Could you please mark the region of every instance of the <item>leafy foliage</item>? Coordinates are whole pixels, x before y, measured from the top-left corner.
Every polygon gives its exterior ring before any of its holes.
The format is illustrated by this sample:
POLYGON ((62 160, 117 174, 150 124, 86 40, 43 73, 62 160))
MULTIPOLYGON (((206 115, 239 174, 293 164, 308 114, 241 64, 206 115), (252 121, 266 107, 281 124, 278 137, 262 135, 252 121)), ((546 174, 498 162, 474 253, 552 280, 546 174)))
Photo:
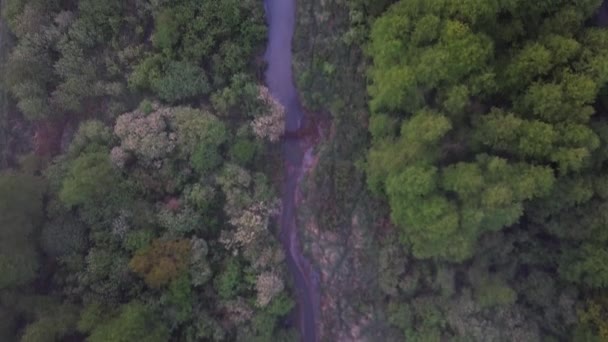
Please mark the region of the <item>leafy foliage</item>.
POLYGON ((95 152, 81 155, 71 163, 70 168, 66 177, 59 195, 62 202, 66 205, 70 207, 81 205, 88 206, 93 206, 104 201, 116 199, 120 194, 120 179, 111 164, 108 154, 99 152, 95 152))
MULTIPOLYGON (((508 27, 516 24, 524 5, 493 4, 473 9, 466 2, 461 5, 450 5, 442 1, 402 3, 396 4, 374 23, 371 34, 370 53, 374 61, 370 89, 374 140, 368 156, 368 180, 372 191, 387 194, 391 206, 393 222, 402 227, 404 241, 411 244, 416 257, 462 261, 473 256, 475 244, 483 232, 494 231, 513 225, 523 216, 527 201, 546 197, 560 178, 555 177, 588 170, 592 154, 599 146, 598 136, 591 127, 590 116, 594 113, 593 104, 603 83, 589 71, 589 65, 580 55, 585 35, 595 30, 582 27, 582 21, 566 35, 557 28, 534 30, 536 23, 524 23, 530 33, 526 38, 502 37, 493 26, 503 14, 513 15, 512 22, 500 23, 508 27), (385 128, 392 120, 402 123, 400 132, 385 128), (575 68, 566 67, 567 62, 578 64, 575 68)), ((584 54, 595 55, 596 51, 587 48, 584 54)), ((576 11, 582 12, 582 5, 576 11)))
POLYGON ((92 331, 89 340, 93 342, 100 341, 124 342, 136 340, 157 341, 159 342, 168 340, 169 332, 167 327, 161 323, 151 310, 141 303, 135 302, 131 302, 121 307, 118 315, 99 325, 92 331))
POLYGON ((151 90, 165 101, 172 102, 209 94, 212 87, 218 89, 226 85, 229 78, 233 75, 247 70, 249 59, 265 36, 265 28, 260 7, 251 1, 224 1, 220 3, 205 1, 180 0, 170 6, 164 5, 156 9, 155 28, 152 41, 154 46, 154 51, 137 65, 130 79, 131 85, 151 90))
POLYGON ((190 251, 190 244, 188 240, 168 241, 157 241, 152 242, 150 246, 138 252, 131 260, 129 264, 132 270, 144 278, 147 285, 154 288, 158 288, 169 283, 170 281, 179 277, 186 267, 190 251))
MULTIPOLYGON (((267 142, 255 138, 252 121, 269 113, 268 105, 257 96, 260 81, 258 55, 262 52, 266 33, 262 3, 255 1, 78 0, 72 1, 10 0, 3 2, 2 14, 14 37, 1 26, 2 52, 0 69, 7 75, 0 83, 2 167, 16 167, 18 159, 21 170, 1 171, 0 176, 0 340, 19 340, 162 341, 241 340, 258 325, 265 340, 290 334, 280 321, 291 308, 283 280, 285 273, 280 246, 268 228, 277 207, 274 190, 264 173, 277 157, 266 152, 267 142), (49 126, 56 130, 52 149, 46 147, 49 126), (238 272, 223 272, 226 260, 233 260, 238 272), (280 296, 284 310, 266 311, 280 296), (27 141, 33 136, 36 144, 35 154, 27 141), (257 278, 270 280, 255 288, 257 278), (260 293, 265 305, 254 305, 260 293), (3 96, 7 89, 16 102, 3 96), (236 244, 226 242, 237 235, 236 244)), ((282 131, 282 116, 273 122, 272 131, 282 131)))

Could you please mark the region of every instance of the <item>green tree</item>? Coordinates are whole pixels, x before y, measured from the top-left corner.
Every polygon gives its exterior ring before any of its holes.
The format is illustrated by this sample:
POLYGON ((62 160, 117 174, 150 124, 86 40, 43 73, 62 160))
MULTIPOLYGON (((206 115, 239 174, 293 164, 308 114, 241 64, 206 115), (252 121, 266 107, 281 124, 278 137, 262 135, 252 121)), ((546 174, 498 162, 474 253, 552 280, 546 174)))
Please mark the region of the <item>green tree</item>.
POLYGON ((225 263, 223 271, 214 279, 214 286, 220 297, 224 299, 229 299, 234 298, 239 291, 242 285, 242 273, 241 266, 237 259, 231 258, 225 263))
POLYGON ((169 340, 169 331, 165 324, 145 305, 138 302, 131 302, 120 307, 118 314, 107 321, 98 323, 89 336, 88 340, 92 342, 122 342, 139 341, 162 342, 169 340))
POLYGON ((160 98, 168 102, 177 102, 181 100, 190 99, 199 96, 209 94, 210 88, 204 70, 196 65, 190 64, 186 62, 170 61, 158 77, 155 77, 150 80, 150 87, 160 98))
POLYGON ((121 180, 111 164, 108 153, 98 152, 86 153, 81 155, 70 163, 70 167, 68 173, 63 181, 62 187, 59 193, 59 197, 64 204, 69 207, 80 206, 87 206, 92 207, 98 205, 108 206, 108 202, 116 201, 120 198, 122 187, 121 180))
POLYGON ((400 227, 401 240, 412 248, 415 257, 462 261, 473 256, 475 244, 482 235, 514 225, 525 216, 529 203, 552 202, 548 195, 566 176, 592 172, 593 157, 601 141, 594 127, 593 104, 597 102, 603 71, 599 56, 606 51, 605 35, 596 29, 584 27, 584 22, 592 13, 593 1, 568 5, 556 1, 549 4, 528 4, 521 1, 417 1, 398 1, 372 24, 368 53, 372 56, 370 95, 370 129, 373 139, 366 163, 368 185, 374 193, 387 197, 391 210, 391 220, 400 227), (584 42, 590 39, 597 43, 593 49, 586 48, 584 42))
POLYGON ((197 172, 204 174, 214 170, 221 165, 223 160, 221 148, 228 139, 229 135, 225 124, 212 114, 189 108, 180 108, 176 110, 173 122, 177 135, 178 144, 184 158, 189 161, 197 172))
POLYGON ((234 75, 247 71, 251 59, 259 45, 265 39, 265 28, 262 11, 259 5, 252 1, 242 1, 230 0, 219 3, 181 0, 173 3, 160 3, 156 10, 153 40, 154 50, 150 56, 139 62, 130 78, 131 85, 151 90, 165 101, 174 102, 209 94, 212 89, 222 89, 234 75))
POLYGON ((69 305, 62 305, 38 318, 36 321, 26 326, 23 334, 21 338, 21 342, 51 342, 59 340, 69 334, 74 332, 76 323, 78 316, 78 312, 76 308, 69 305))
POLYGON ((173 324, 178 325, 188 321, 192 319, 194 298, 191 286, 191 281, 187 275, 184 275, 172 281, 168 288, 167 292, 161 297, 161 301, 165 306, 165 315, 169 317, 170 320, 173 324))
POLYGON ((153 288, 159 288, 182 275, 188 265, 190 254, 190 244, 189 240, 164 241, 154 240, 151 245, 137 252, 129 263, 130 268, 144 279, 147 285, 153 288))
POLYGON ((560 275, 567 280, 573 282, 580 283, 593 288, 605 288, 608 284, 608 267, 605 266, 608 259, 608 250, 600 244, 590 242, 586 242, 577 248, 569 250, 559 268, 560 275))

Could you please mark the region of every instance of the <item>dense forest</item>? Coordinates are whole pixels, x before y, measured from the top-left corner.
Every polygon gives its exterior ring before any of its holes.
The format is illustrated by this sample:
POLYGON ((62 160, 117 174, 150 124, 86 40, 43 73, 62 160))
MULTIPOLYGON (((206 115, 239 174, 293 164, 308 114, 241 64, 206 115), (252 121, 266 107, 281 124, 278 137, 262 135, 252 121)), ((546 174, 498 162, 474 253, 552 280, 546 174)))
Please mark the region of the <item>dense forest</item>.
MULTIPOLYGON (((303 182, 298 218, 305 252, 320 274, 321 301, 320 341, 608 341, 608 157, 608 31, 598 16, 602 0, 299 0, 293 66, 302 102, 319 125, 330 126, 316 150, 313 169, 303 182)), ((263 59, 267 30, 262 0, 5 0, 1 3, 0 45, 0 341, 299 341, 294 315, 295 299, 275 219, 280 211, 281 148, 286 112, 263 85, 263 59)))
MULTIPOLYGON (((509 340, 533 340, 548 336, 589 341, 596 332, 603 341, 608 338, 605 322, 605 295, 602 291, 608 284, 608 252, 605 211, 608 179, 605 166, 608 137, 605 101, 608 77, 608 31, 589 24, 600 1, 549 1, 540 3, 519 1, 401 1, 376 20, 372 26, 368 51, 374 63, 370 70, 370 129, 372 140, 367 161, 367 182, 372 192, 386 197, 400 240, 415 259, 433 259, 437 264, 471 262, 465 273, 439 266, 435 283, 444 298, 460 297, 456 310, 481 309, 507 315, 501 324, 538 325, 537 330, 513 328, 509 340), (509 307, 522 308, 505 314, 509 307), (535 320, 521 319, 528 315, 535 320)), ((412 330, 405 317, 395 318, 408 337, 447 333, 438 320, 426 318, 430 305, 410 315, 420 326, 412 330)), ((475 328, 450 324, 457 333, 484 340, 475 328)), ((434 304, 439 317, 445 303, 434 304)))
POLYGON ((307 0, 301 7, 295 40, 297 80, 306 106, 331 112, 333 123, 330 139, 321 145, 319 166, 307 182, 308 202, 301 219, 317 225, 306 233, 312 255, 319 256, 321 271, 327 273, 322 287, 329 303, 323 314, 323 334, 329 340, 462 341, 604 341, 608 339, 606 293, 608 246, 606 237, 607 131, 608 32, 597 17, 602 1, 563 1, 475 0, 327 1, 307 0))
POLYGON ((214 340, 271 341, 294 340, 297 333, 285 321, 293 306, 281 250, 271 220, 279 208, 276 185, 278 157, 276 143, 283 131, 284 109, 267 93, 260 76, 264 66, 258 59, 265 49, 266 29, 263 5, 260 1, 28 0, 2 1, 2 109, 2 172, 0 176, 0 341, 191 341, 214 340))

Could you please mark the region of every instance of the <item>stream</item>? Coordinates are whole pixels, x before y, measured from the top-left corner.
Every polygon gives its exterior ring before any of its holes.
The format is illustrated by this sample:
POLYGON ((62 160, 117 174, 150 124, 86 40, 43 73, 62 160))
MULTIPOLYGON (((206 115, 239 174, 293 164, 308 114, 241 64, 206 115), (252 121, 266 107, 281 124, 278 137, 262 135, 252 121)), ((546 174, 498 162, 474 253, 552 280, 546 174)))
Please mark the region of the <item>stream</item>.
POLYGON ((298 323, 302 340, 306 342, 314 342, 318 341, 317 322, 319 303, 318 276, 302 253, 298 238, 298 231, 296 221, 296 195, 298 191, 298 185, 306 171, 306 167, 312 155, 312 143, 299 134, 307 125, 306 118, 295 87, 292 72, 292 40, 295 27, 296 0, 265 0, 265 7, 268 24, 268 42, 265 58, 267 63, 266 78, 266 83, 271 93, 286 109, 286 133, 282 143, 285 174, 282 192, 282 211, 280 215, 281 241, 286 253, 287 266, 293 277, 297 297, 298 315, 298 323))

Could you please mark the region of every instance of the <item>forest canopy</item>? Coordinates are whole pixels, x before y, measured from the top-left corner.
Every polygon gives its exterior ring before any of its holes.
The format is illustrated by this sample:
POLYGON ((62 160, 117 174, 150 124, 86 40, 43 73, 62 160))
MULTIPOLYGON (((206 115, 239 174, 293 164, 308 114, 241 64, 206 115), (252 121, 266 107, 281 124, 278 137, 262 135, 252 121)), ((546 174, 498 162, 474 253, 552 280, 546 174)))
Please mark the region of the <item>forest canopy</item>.
POLYGON ((594 25, 601 1, 485 1, 401 0, 390 6, 385 12, 370 21, 366 52, 370 59, 368 86, 371 142, 365 164, 368 188, 380 199, 387 201, 400 243, 383 242, 380 257, 380 289, 389 297, 387 315, 390 323, 406 340, 543 340, 606 341, 606 289, 608 285, 608 243, 605 215, 608 132, 606 103, 608 71, 608 30, 594 25), (409 260, 406 266, 394 260, 409 260))
POLYGON ((605 119, 596 113, 596 106, 608 80, 608 31, 585 25, 600 3, 596 1, 563 2, 552 1, 550 6, 522 1, 401 1, 394 5, 373 24, 368 51, 372 59, 370 94, 372 146, 368 156, 368 184, 374 193, 387 195, 393 222, 400 226, 403 243, 411 246, 415 257, 459 261, 469 259, 474 253, 477 241, 485 232, 494 232, 526 220, 543 223, 554 214, 601 196, 593 190, 581 201, 573 204, 567 196, 557 196, 557 191, 581 192, 581 182, 602 182, 602 165, 604 161, 605 119))
POLYGON ((272 165, 278 164, 276 143, 283 133, 285 111, 278 110, 263 84, 258 56, 264 51, 266 28, 263 5, 260 1, 73 0, 8 0, 2 2, 2 30, 2 39, 13 37, 2 52, 2 130, 2 160, 0 174, 0 340, 5 341, 244 341, 295 340, 296 330, 280 323, 294 307, 280 245, 273 232, 272 218, 276 215, 279 203, 272 165))
POLYGON ((266 34, 263 0, 6 0, 1 2, 0 39, 0 266, 0 341, 109 341, 299 341, 294 286, 277 232, 283 206, 279 193, 285 176, 283 139, 310 147, 294 204, 299 243, 312 268, 301 272, 318 296, 319 341, 563 341, 600 342, 608 340, 608 49, 607 10, 600 0, 298 0, 292 64, 308 127, 285 137, 286 109, 263 84, 266 34))

